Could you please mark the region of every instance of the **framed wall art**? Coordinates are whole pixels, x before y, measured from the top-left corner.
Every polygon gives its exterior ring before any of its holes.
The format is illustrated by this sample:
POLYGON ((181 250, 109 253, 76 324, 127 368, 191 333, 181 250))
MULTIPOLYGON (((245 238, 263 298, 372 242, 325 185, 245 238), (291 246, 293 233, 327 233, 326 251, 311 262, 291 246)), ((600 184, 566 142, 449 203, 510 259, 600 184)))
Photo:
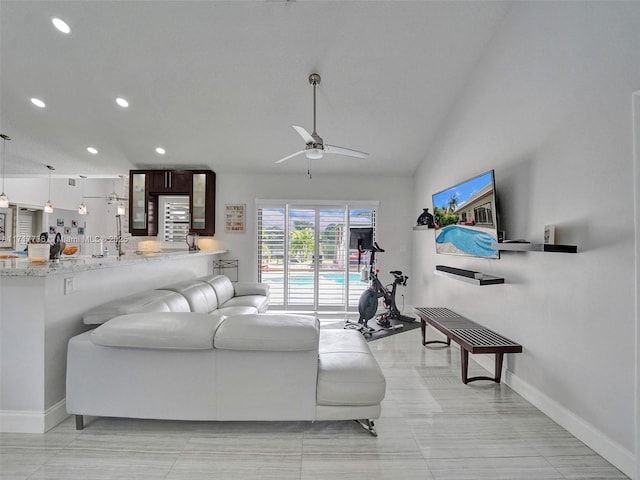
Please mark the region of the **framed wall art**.
POLYGON ((13 233, 13 208, 7 208, 5 209, 0 209, 0 248, 11 248, 14 246, 13 241, 14 238, 13 233))
POLYGON ((245 232, 245 220, 246 204, 225 204, 225 232, 241 233, 245 232))

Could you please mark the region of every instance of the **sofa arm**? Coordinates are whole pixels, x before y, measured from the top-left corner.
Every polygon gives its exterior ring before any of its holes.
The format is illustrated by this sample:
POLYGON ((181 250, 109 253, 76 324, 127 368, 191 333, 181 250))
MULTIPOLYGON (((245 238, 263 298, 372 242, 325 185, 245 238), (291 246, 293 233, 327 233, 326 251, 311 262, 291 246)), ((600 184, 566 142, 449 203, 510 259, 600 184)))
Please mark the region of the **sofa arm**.
POLYGON ((262 295, 268 297, 270 285, 263 283, 239 282, 234 284, 234 296, 258 295, 262 295))

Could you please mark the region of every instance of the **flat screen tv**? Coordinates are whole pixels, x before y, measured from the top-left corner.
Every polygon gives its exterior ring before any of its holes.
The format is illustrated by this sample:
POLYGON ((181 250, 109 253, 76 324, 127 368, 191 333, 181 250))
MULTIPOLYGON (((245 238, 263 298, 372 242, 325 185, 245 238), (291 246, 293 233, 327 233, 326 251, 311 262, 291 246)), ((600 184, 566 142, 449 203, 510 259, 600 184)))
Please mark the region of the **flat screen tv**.
POLYGON ((371 251, 373 244, 373 227, 351 227, 350 230, 349 248, 361 251, 371 251))
POLYGON ((432 196, 434 221, 436 227, 435 234, 436 253, 443 254, 461 255, 487 258, 499 258, 499 250, 493 248, 492 244, 498 242, 498 214, 496 202, 494 170, 482 174, 464 181, 437 193, 432 196))

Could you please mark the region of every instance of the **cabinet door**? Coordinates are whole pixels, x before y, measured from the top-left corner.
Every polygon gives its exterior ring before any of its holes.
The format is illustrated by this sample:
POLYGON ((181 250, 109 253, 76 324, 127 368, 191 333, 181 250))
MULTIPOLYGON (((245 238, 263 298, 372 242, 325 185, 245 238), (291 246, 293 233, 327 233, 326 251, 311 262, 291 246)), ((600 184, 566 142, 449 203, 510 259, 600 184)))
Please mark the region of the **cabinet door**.
POLYGON ((188 195, 191 193, 192 183, 192 171, 172 170, 168 172, 168 188, 171 193, 176 194, 184 194, 188 195))
POLYGON ((191 176, 191 202, 190 206, 191 218, 191 231, 202 235, 213 236, 215 232, 215 173, 211 171, 206 171, 192 171, 191 176))
POLYGON ((169 175, 168 171, 164 170, 149 170, 148 173, 148 189, 150 193, 155 194, 161 193, 165 193, 169 191, 168 187, 169 183, 168 177, 169 175))
POLYGON ((129 213, 129 219, 130 233, 133 235, 147 235, 148 231, 147 202, 148 193, 146 186, 147 176, 146 172, 140 171, 130 171, 129 213))
POLYGON ((150 170, 149 172, 148 189, 150 194, 163 194, 167 193, 174 194, 189 194, 191 187, 191 172, 184 170, 150 170))

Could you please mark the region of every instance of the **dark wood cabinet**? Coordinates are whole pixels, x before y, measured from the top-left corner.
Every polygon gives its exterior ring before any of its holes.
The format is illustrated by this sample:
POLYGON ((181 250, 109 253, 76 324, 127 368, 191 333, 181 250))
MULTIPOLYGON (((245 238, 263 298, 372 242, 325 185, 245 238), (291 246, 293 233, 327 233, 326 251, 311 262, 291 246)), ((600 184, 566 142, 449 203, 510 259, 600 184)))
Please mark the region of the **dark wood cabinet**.
POLYGON ((191 181, 190 211, 191 219, 191 232, 206 236, 211 236, 215 234, 215 192, 216 177, 214 172, 205 170, 192 170, 191 181))
POLYGON ((132 236, 156 236, 158 231, 158 196, 163 195, 189 195, 190 217, 190 232, 212 237, 215 233, 215 186, 216 178, 215 173, 209 170, 131 170, 129 184, 129 217, 130 232, 132 236))
POLYGON ((191 171, 177 170, 148 170, 149 180, 149 184, 148 188, 151 194, 189 194, 191 182, 191 171))

